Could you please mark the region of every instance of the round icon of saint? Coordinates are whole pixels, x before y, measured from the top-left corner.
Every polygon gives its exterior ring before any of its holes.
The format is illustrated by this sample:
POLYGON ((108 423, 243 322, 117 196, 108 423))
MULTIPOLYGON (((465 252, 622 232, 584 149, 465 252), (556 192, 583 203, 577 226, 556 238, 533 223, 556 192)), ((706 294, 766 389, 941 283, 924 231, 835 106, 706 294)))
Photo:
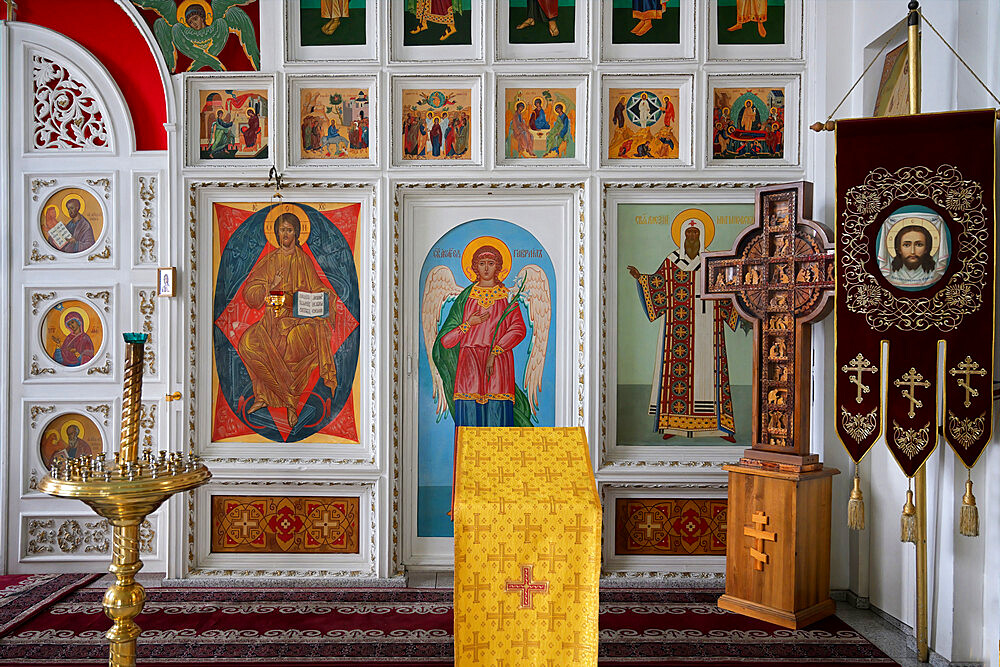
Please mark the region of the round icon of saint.
POLYGON ((95 308, 83 300, 67 299, 56 304, 45 314, 40 333, 43 347, 50 358, 57 363, 66 367, 77 367, 87 364, 101 351, 104 335, 102 322, 95 308))
POLYGON ((49 468, 54 460, 78 458, 90 455, 99 455, 104 451, 103 438, 99 429, 92 419, 80 413, 65 413, 55 417, 43 429, 39 446, 40 457, 45 467, 49 468))
POLYGON ((68 254, 82 253, 93 247, 101 235, 104 227, 104 214, 100 203, 96 197, 88 191, 80 188, 63 188, 50 195, 41 209, 40 224, 42 234, 49 245, 56 250, 68 254))
POLYGON ((951 257, 951 234, 942 216, 928 207, 920 205, 908 205, 897 209, 884 221, 876 239, 876 248, 880 272, 890 284, 902 290, 915 291, 926 289, 937 283, 947 270, 951 257))

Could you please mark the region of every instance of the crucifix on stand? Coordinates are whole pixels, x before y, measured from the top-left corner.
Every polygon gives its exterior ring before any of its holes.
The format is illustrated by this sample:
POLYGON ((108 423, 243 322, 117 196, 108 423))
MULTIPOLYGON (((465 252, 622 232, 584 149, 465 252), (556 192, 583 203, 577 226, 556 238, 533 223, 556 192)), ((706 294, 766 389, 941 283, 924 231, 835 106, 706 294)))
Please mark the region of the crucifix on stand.
POLYGON ((810 453, 809 430, 811 363, 811 324, 829 314, 834 285, 832 244, 826 229, 811 220, 812 183, 800 182, 758 188, 755 195, 757 223, 738 236, 732 250, 703 254, 702 294, 705 299, 731 299, 742 317, 754 325, 754 350, 751 449, 745 450, 738 464, 723 466, 729 473, 726 594, 719 600, 719 607, 792 628, 802 627, 833 613, 835 605, 829 595, 831 477, 840 471, 823 467, 817 455, 810 453), (762 535, 770 542, 768 555, 762 553, 762 535))

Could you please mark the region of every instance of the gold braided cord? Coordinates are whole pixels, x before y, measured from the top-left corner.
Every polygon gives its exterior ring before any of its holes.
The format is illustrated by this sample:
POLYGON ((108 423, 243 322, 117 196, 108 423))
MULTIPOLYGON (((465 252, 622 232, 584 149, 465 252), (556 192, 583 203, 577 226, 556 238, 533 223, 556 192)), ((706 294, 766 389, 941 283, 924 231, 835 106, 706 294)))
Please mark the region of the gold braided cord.
POLYGON ((921 18, 933 31, 952 53, 966 68, 975 79, 999 105, 1000 99, 995 95, 970 66, 966 62, 923 14, 917 8, 917 12, 921 18))

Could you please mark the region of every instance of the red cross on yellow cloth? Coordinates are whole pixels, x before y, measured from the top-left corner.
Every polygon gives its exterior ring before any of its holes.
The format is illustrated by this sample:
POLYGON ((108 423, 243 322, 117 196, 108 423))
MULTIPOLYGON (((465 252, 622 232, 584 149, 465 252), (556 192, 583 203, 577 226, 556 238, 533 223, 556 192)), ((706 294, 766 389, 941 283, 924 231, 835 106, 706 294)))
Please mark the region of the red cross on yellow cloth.
POLYGON ((598 629, 598 591, 601 538, 601 509, 583 428, 464 428, 459 429, 454 512, 455 528, 455 665, 508 664, 597 665, 598 629))

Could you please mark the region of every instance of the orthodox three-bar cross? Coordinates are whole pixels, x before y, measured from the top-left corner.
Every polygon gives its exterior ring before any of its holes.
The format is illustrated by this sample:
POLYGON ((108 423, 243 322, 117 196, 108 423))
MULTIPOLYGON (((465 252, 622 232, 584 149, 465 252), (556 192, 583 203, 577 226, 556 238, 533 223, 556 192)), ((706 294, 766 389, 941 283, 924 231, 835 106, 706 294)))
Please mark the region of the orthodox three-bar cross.
POLYGON ((758 188, 755 197, 757 224, 745 230, 736 240, 732 251, 711 252, 703 254, 702 293, 704 299, 731 299, 742 317, 754 324, 754 341, 752 450, 747 450, 741 463, 794 470, 819 468, 818 457, 809 453, 810 364, 811 360, 811 323, 821 319, 832 309, 834 258, 830 233, 821 225, 811 220, 812 183, 800 182, 758 188))

